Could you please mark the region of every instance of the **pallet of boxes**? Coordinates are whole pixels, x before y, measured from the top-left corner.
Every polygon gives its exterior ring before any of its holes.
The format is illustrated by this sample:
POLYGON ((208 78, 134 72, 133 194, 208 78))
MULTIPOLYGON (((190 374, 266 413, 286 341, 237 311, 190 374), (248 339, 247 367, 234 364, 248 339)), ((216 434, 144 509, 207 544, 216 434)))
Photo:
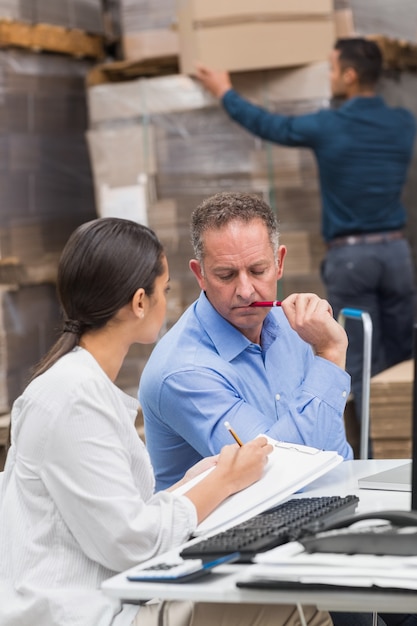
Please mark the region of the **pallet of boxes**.
POLYGON ((0 110, 1 114, 0 189, 1 202, 0 227, 0 468, 4 464, 6 438, 8 433, 11 406, 28 382, 32 369, 58 336, 61 322, 55 287, 57 260, 70 233, 81 223, 95 217, 92 177, 85 138, 86 123, 85 76, 94 64, 104 56, 101 0, 70 0, 64 3, 41 0, 25 3, 15 0, 0 0, 0 110))
POLYGON ((373 457, 381 459, 386 458, 412 458, 412 413, 414 370, 414 360, 411 359, 398 364, 382 372, 371 379, 370 392, 370 435, 372 443, 373 457))
MULTIPOLYGON (((312 291, 324 295, 318 267, 324 251, 320 231, 321 214, 319 184, 315 161, 309 150, 267 144, 234 124, 215 100, 207 94, 192 76, 194 60, 232 71, 234 85, 246 97, 277 112, 301 114, 329 105, 328 63, 327 58, 335 37, 332 0, 295 0, 290 4, 281 0, 262 0, 257 3, 231 0, 227 2, 198 0, 159 0, 155 2, 121 0, 121 49, 125 58, 96 66, 88 76, 89 147, 98 215, 118 215, 138 220, 153 227, 165 245, 169 260, 172 290, 168 302, 167 327, 171 326, 198 295, 198 286, 187 265, 192 253, 189 230, 191 212, 202 200, 219 191, 237 190, 260 194, 271 204, 279 219, 282 243, 288 245, 285 278, 279 283, 280 297, 295 291, 312 291)), ((136 370, 139 359, 146 360, 143 346, 133 354, 136 370)))

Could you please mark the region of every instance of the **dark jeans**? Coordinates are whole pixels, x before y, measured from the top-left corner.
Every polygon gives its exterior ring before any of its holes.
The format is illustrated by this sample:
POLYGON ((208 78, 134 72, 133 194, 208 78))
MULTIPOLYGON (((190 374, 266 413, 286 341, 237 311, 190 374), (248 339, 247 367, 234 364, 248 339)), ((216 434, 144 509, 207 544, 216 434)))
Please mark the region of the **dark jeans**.
MULTIPOLYGON (((354 613, 332 612, 330 614, 332 618, 334 626, 372 626, 373 622, 373 617, 371 613, 354 613)), ((415 615, 399 614, 392 614, 382 613, 378 615, 377 626, 417 626, 417 618, 415 615)))
MULTIPOLYGON (((373 375, 400 362, 411 358, 413 325, 415 317, 415 289, 411 251, 407 241, 402 239, 382 243, 346 245, 329 249, 322 265, 322 278, 327 290, 327 297, 333 309, 334 317, 337 318, 341 309, 346 307, 359 309, 370 314, 373 326, 372 341, 372 359, 371 374, 373 375)), ((351 376, 356 413, 360 421, 361 415, 362 389, 363 341, 363 326, 361 320, 346 319, 345 326, 349 341, 346 368, 351 376)))
POLYGON ((417 616, 413 614, 408 615, 404 614, 391 614, 381 613, 380 615, 387 625, 388 626, 417 626, 417 616))

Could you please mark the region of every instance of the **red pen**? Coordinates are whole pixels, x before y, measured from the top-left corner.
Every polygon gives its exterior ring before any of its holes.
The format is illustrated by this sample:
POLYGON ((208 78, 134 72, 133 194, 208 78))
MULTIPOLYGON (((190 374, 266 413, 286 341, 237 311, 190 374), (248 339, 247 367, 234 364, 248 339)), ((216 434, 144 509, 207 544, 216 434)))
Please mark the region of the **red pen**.
POLYGON ((254 302, 249 306, 254 307, 277 307, 281 306, 281 301, 268 301, 262 302, 264 301, 257 301, 259 302, 254 302))

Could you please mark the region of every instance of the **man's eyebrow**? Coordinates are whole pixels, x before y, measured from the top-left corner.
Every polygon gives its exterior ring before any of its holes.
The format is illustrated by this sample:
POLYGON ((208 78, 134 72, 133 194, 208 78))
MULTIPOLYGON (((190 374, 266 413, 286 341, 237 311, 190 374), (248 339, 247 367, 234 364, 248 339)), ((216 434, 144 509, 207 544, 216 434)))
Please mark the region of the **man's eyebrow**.
POLYGON ((238 269, 234 266, 214 266, 213 269, 213 271, 235 271, 238 269))
MULTIPOLYGON (((239 268, 233 265, 217 265, 213 267, 213 271, 235 271, 239 269, 239 268)), ((247 266, 246 267, 250 269, 256 267, 268 265, 270 261, 266 259, 262 259, 262 260, 257 261, 247 266)))

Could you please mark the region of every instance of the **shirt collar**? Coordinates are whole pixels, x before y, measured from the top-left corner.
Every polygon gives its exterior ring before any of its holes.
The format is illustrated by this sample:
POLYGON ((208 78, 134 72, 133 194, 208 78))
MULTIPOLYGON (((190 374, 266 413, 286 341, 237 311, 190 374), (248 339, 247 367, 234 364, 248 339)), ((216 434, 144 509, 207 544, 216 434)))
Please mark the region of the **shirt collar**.
POLYGON ((383 98, 378 95, 373 96, 356 96, 349 99, 339 108, 344 110, 356 107, 365 108, 379 108, 385 105, 383 98))
MULTIPOLYGON (((212 341, 221 357, 230 362, 231 361, 250 346, 255 345, 251 342, 237 329, 220 315, 211 304, 203 291, 200 296, 196 304, 196 314, 202 326, 212 341)), ((265 351, 270 347, 277 337, 279 333, 279 325, 277 319, 270 311, 264 321, 261 336, 263 350, 265 351)))

